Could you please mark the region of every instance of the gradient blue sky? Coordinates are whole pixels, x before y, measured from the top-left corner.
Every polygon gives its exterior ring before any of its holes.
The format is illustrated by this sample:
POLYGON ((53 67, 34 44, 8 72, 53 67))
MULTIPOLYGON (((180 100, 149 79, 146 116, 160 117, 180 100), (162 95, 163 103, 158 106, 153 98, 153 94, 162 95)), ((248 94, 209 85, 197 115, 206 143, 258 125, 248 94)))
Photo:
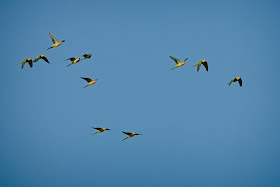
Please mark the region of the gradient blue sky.
POLYGON ((1 44, 1 53, 2 61, 0 77, 1 84, 0 167, 0 186, 205 186, 280 186, 280 163, 279 90, 279 82, 280 4, 276 1, 81 1, 10 1, 4 0, 0 2, 1 44), (34 58, 44 52, 51 64, 39 60, 31 70, 27 64, 23 70, 16 64, 28 57, 34 58), (63 60, 73 56, 78 57, 86 53, 94 53, 92 58, 66 68, 67 63, 63 60), (209 73, 203 68, 198 72, 191 66, 205 58, 209 63, 209 73), (171 55, 180 59, 189 58, 184 66, 171 71, 175 64, 169 57, 171 55), (46 51, 52 44, 49 31, 60 41, 67 40, 62 46, 46 51), (121 142, 125 135, 120 131, 135 131, 144 134, 121 142), (101 78, 94 86, 83 88, 86 83, 81 77, 101 78), (244 78, 242 89, 235 83, 228 87, 226 83, 236 76, 244 78), (112 128, 112 130, 93 136, 91 126, 112 128))

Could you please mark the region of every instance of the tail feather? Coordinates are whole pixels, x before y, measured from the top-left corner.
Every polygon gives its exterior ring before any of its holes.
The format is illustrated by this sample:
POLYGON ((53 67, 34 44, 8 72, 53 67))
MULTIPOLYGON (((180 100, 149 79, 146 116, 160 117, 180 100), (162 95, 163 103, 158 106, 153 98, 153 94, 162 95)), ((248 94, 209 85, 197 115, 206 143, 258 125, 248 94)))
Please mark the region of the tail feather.
POLYGON ((128 138, 130 138, 128 136, 121 141, 123 141, 127 139, 128 138))
POLYGON ((72 65, 72 63, 66 66, 67 67, 69 66, 72 65))
POLYGON ((171 69, 172 70, 176 68, 178 67, 176 66, 171 69))
POLYGON ((54 47, 49 47, 47 50, 51 49, 52 48, 54 47))
POLYGON ((93 135, 94 135, 98 133, 98 131, 92 134, 93 135))
POLYGON ((85 88, 90 85, 87 85, 83 88, 85 88))

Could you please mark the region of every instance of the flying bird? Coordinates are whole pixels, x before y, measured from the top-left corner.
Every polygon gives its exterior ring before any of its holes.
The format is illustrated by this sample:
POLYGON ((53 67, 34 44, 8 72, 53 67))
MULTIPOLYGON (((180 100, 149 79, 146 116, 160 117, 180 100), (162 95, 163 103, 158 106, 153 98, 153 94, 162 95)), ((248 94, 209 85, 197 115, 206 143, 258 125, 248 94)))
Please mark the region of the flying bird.
POLYGON ((65 67, 67 67, 80 61, 80 58, 71 57, 71 58, 64 60, 67 61, 65 60, 69 60, 72 62, 70 64, 65 67))
POLYGON ((92 57, 92 53, 90 54, 84 54, 82 59, 80 60, 88 59, 92 57))
POLYGON ((50 36, 52 41, 54 44, 46 50, 56 47, 57 47, 63 43, 64 42, 66 41, 64 40, 63 40, 59 42, 57 40, 50 32, 49 34, 50 36))
POLYGON ((189 58, 187 58, 181 62, 180 60, 171 56, 170 57, 171 59, 175 61, 177 65, 170 70, 172 70, 179 67, 183 66, 185 63, 185 61, 189 58))
POLYGON ((88 83, 84 88, 88 87, 87 86, 95 84, 99 78, 98 78, 94 80, 93 80, 89 78, 80 77, 83 79, 87 81, 88 83))
POLYGON ((95 134, 104 132, 106 130, 111 130, 105 127, 103 128, 97 128, 93 127, 91 128, 98 130, 96 132, 91 135, 95 135, 95 134))
POLYGON ((32 69, 33 65, 32 58, 30 57, 28 58, 27 58, 20 63, 18 64, 22 64, 21 70, 22 68, 23 70, 23 68, 25 64, 25 63, 29 63, 29 65, 32 69))
POLYGON ((232 83, 233 82, 234 82, 238 81, 241 88, 242 86, 242 81, 241 77, 237 77, 235 78, 234 78, 228 83, 229 87, 232 83))
POLYGON ((207 72, 208 70, 208 66, 207 61, 208 60, 204 59, 200 61, 195 65, 193 67, 197 66, 197 72, 200 70, 201 64, 204 65, 204 66, 207 72))
POLYGON ((42 59, 48 63, 50 62, 48 60, 45 56, 45 54, 40 54, 42 55, 37 56, 33 62, 36 62, 40 59, 42 59))
POLYGON ((136 135, 141 135, 143 134, 139 134, 135 132, 129 133, 131 132, 125 132, 123 131, 124 134, 129 135, 127 137, 122 140, 123 141, 127 139, 128 138, 130 138, 136 135))

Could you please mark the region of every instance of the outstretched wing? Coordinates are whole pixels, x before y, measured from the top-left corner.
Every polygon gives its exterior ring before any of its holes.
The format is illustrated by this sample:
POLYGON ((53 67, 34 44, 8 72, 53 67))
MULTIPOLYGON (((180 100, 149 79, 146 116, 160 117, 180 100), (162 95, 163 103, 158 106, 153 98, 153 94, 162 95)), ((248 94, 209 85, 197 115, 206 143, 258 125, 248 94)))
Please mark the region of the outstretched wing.
POLYGON ((184 60, 184 62, 189 59, 187 58, 184 60))
POLYGON ((103 128, 98 128, 92 127, 92 128, 97 130, 101 130, 103 128))
POLYGON ((55 43, 53 44, 58 43, 56 38, 50 33, 49 32, 50 38, 51 36, 52 42, 55 43))
POLYGON ((137 134, 133 134, 136 135, 143 135, 141 134, 135 133, 137 134))
POLYGON ((127 135, 131 135, 133 133, 128 132, 124 132, 123 130, 123 133, 127 135))
POLYGON ((32 60, 27 62, 29 63, 29 64, 31 68, 33 67, 33 63, 32 60))
POLYGON ((234 79, 236 78, 232 79, 229 83, 228 82, 229 86, 233 83, 231 82, 234 82, 234 79))
POLYGON ((46 61, 48 63, 49 63, 48 59, 46 57, 42 57, 42 59, 46 61))
POLYGON ((87 82, 91 82, 93 80, 89 78, 80 77, 83 79, 87 81, 87 82))
POLYGON ((197 63, 197 72, 200 70, 201 64, 200 62, 198 65, 197 63))
POLYGON ((241 88, 242 86, 242 81, 241 77, 238 81, 240 86, 241 88))
POLYGON ((40 55, 38 56, 37 56, 33 62, 37 62, 41 57, 40 55))
POLYGON ((77 58, 74 57, 72 57, 67 59, 64 61, 68 60, 73 61, 77 58))
POLYGON ((207 62, 204 62, 203 64, 206 70, 207 72, 208 70, 208 66, 207 62))
POLYGON ((179 63, 179 59, 178 59, 174 57, 170 56, 170 58, 176 62, 177 65, 179 63))

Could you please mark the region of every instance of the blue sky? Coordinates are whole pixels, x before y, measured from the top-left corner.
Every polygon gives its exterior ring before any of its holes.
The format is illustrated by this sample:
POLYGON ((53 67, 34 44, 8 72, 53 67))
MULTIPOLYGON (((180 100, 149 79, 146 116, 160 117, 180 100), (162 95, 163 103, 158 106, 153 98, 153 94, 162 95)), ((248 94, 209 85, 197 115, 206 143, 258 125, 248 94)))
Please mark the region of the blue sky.
POLYGON ((186 186, 280 186, 279 117, 279 53, 280 31, 279 12, 280 4, 276 1, 128 1, 0 1, 0 9, 2 66, 0 76, 1 85, 0 166, 0 186, 186 186), (34 58, 44 52, 51 64, 39 60, 32 69, 27 65, 22 69, 16 64, 29 57, 34 58), (72 57, 80 57, 86 53, 93 53, 93 57, 66 68, 67 63, 63 60, 72 57), (170 55, 182 59, 189 58, 184 66, 171 71, 175 64, 169 57, 170 55), (191 66, 205 58, 209 63, 209 73, 202 67, 199 72, 191 66), (51 32, 59 41, 66 40, 61 46, 47 51, 52 44, 48 33, 51 32), (113 130, 93 136, 91 126, 112 128, 113 130), (121 131, 135 131, 144 135, 121 141, 125 136, 121 131), (95 85, 85 88, 86 82, 79 77, 101 78, 95 85), (236 76, 241 76, 244 81, 241 89, 236 82, 229 87, 226 83, 236 76))

